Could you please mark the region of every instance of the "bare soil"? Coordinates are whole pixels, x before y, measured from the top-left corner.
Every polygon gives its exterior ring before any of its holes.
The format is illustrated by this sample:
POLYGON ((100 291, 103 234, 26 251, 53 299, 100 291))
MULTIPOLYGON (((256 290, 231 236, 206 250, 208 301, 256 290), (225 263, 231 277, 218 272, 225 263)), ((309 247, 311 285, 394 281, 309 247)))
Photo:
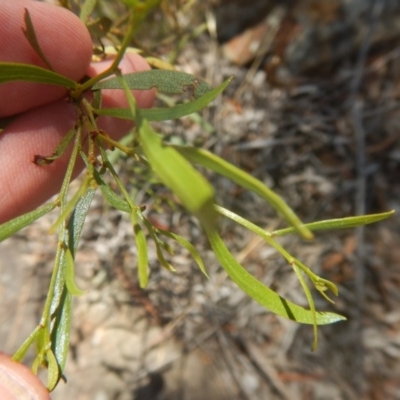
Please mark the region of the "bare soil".
MULTIPOLYGON (((107 206, 100 196, 96 197, 88 217, 76 261, 78 284, 89 292, 75 299, 71 349, 65 373, 69 383, 61 383, 52 395, 54 400, 240 399, 381 400, 400 399, 400 218, 398 214, 386 221, 363 229, 321 233, 310 243, 294 237, 283 238, 281 243, 313 270, 339 285, 339 295, 332 306, 316 296, 318 308, 347 315, 347 321, 319 328, 319 349, 311 351, 312 329, 271 314, 241 292, 218 265, 196 221, 178 207, 170 207, 171 195, 157 184, 153 187, 164 200, 159 206, 143 190, 142 199, 153 222, 188 237, 204 256, 210 279, 204 278, 187 253, 178 248, 171 260, 178 271, 173 274, 159 267, 154 251, 150 251, 152 275, 148 289, 139 290, 136 275, 136 253, 129 220, 107 206)), ((215 85, 233 74, 235 78, 227 90, 202 116, 157 125, 168 140, 199 144, 248 171, 282 195, 305 222, 400 208, 399 79, 399 28, 385 32, 400 15, 395 2, 387 1, 382 9, 375 10, 376 2, 352 2, 360 7, 359 18, 342 18, 349 2, 308 1, 308 7, 282 5, 272 2, 262 22, 272 29, 271 15, 280 20, 272 36, 247 65, 235 65, 225 57, 213 27, 215 9, 207 2, 195 5, 187 14, 177 14, 184 32, 190 32, 197 20, 206 14, 209 29, 189 41, 176 59, 180 69, 203 77, 215 85), (341 24, 353 33, 346 36, 340 29, 341 24)), ((47 290, 57 240, 47 233, 56 214, 50 214, 0 245, 0 349, 12 354, 38 323, 47 290)), ((307 304, 293 271, 279 255, 248 232, 223 219, 220 226, 225 242, 248 270, 274 290, 300 304, 307 304)), ((218 202, 271 231, 283 223, 262 200, 220 177, 208 174, 217 191, 218 202)), ((134 187, 129 161, 120 159, 117 166, 126 184, 134 187)), ((167 55, 175 43, 164 42, 154 50, 167 55)))

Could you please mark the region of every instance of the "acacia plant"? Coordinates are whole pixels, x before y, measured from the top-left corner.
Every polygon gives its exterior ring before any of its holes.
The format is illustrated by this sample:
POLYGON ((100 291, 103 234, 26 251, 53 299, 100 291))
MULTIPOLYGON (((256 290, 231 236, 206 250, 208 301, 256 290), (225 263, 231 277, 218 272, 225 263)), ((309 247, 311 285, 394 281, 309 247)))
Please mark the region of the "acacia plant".
MULTIPOLYGON (((390 216, 392 212, 367 216, 353 217, 303 224, 283 199, 251 175, 204 149, 190 146, 178 146, 166 142, 161 134, 153 129, 151 122, 175 119, 197 112, 214 100, 229 84, 230 78, 214 89, 204 81, 191 75, 173 70, 154 69, 150 71, 121 75, 117 65, 132 42, 137 28, 161 0, 124 0, 127 12, 125 23, 126 31, 120 44, 115 46, 115 60, 105 72, 82 83, 76 82, 47 69, 26 64, 0 63, 0 84, 13 81, 28 81, 61 86, 67 89, 68 97, 77 110, 76 126, 66 134, 52 154, 36 156, 35 163, 43 168, 57 160, 68 148, 72 150, 62 186, 57 198, 33 211, 0 225, 0 241, 4 240, 52 210, 57 208, 60 213, 50 232, 58 234, 58 244, 52 275, 42 316, 37 326, 13 356, 14 360, 21 361, 31 346, 35 346, 36 356, 31 369, 36 373, 41 366, 48 369, 47 387, 50 391, 54 389, 62 376, 68 352, 72 314, 71 297, 84 294, 74 282, 75 256, 83 225, 95 192, 100 192, 111 206, 119 210, 131 220, 133 235, 137 249, 137 268, 140 287, 145 289, 149 278, 148 252, 147 245, 149 240, 154 242, 160 265, 169 270, 175 270, 163 255, 172 251, 164 238, 172 239, 188 250, 202 272, 207 275, 201 256, 194 246, 186 239, 173 232, 157 228, 146 218, 143 207, 130 196, 110 161, 109 152, 118 148, 143 169, 156 175, 167 188, 174 193, 184 207, 197 217, 218 261, 241 290, 273 313, 300 323, 312 325, 314 330, 313 350, 317 345, 317 326, 344 320, 343 316, 330 312, 317 311, 306 278, 310 280, 316 290, 329 302, 328 291, 338 296, 338 289, 334 283, 320 277, 280 245, 277 239, 281 236, 295 233, 306 239, 312 239, 314 231, 321 230, 350 228, 379 221, 390 216), (279 252, 292 267, 299 280, 309 305, 308 310, 285 299, 252 276, 233 256, 219 234, 217 217, 229 218, 258 235, 279 252), (200 166, 224 176, 243 188, 257 194, 279 213, 289 226, 285 229, 269 232, 215 203, 213 186, 193 165, 200 166), (167 108, 139 109, 130 90, 154 88, 170 96, 189 91, 193 94, 191 100, 167 108), (97 127, 97 118, 102 115, 134 121, 134 127, 124 142, 117 142, 97 127), (130 107, 125 109, 102 109, 102 90, 110 88, 124 90, 130 107), (79 157, 85 162, 86 170, 79 188, 72 196, 68 196, 72 173, 79 157), (104 175, 109 175, 119 190, 113 190, 108 182, 104 175)), ((82 1, 79 11, 81 19, 92 29, 96 24, 94 0, 82 1)), ((26 10, 25 17, 27 39, 40 57, 46 60, 35 33, 34 23, 26 10)), ((70 8, 76 7, 76 3, 62 0, 63 5, 70 8)))

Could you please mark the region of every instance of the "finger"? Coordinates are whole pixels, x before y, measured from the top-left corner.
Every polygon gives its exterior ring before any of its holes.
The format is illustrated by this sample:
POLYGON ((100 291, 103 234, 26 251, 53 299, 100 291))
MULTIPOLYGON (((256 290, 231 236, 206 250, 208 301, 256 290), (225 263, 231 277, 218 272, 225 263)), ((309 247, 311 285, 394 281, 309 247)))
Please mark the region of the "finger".
POLYGON ((0 353, 0 399, 7 400, 33 399, 42 400, 51 400, 48 392, 40 380, 25 366, 12 360, 11 358, 4 354, 0 353))
MULTIPOLYGON (((77 117, 73 105, 63 100, 58 101, 35 109, 23 114, 10 123, 0 136, 0 185, 1 189, 0 204, 0 223, 1 223, 34 209, 60 190, 61 185, 68 162, 70 152, 68 152, 49 166, 38 166, 33 163, 35 155, 50 155, 66 132, 75 126, 77 117)), ((99 127, 118 139, 130 129, 131 123, 121 120, 107 118, 99 122, 99 127)), ((121 61, 120 67, 123 73, 132 72, 132 69, 137 70, 150 68, 140 56, 130 56, 121 61)), ((108 90, 104 97, 104 107, 122 107, 127 104, 122 90, 114 91, 108 90)), ((154 90, 136 92, 138 104, 141 108, 150 106, 154 99, 154 90)), ((82 169, 83 165, 81 161, 76 169, 75 175, 82 169)), ((100 66, 95 65, 98 71, 107 65, 100 66)))
MULTIPOLYGON (((89 33, 84 25, 77 16, 67 10, 50 4, 29 0, 14 0, 12 1, 0 1, 0 61, 7 62, 27 63, 47 68, 45 64, 35 52, 25 37, 22 30, 25 26, 24 19, 24 8, 28 9, 41 49, 53 67, 55 71, 71 79, 78 80, 82 78, 89 67, 92 51, 92 43, 89 33)), ((64 88, 57 86, 23 82, 14 82, 0 85, 0 117, 13 115, 39 105, 42 105, 62 97, 65 92, 64 88)))
POLYGON ((0 223, 31 210, 40 205, 60 188, 60 182, 66 169, 68 161, 68 152, 50 166, 40 167, 33 163, 35 155, 50 156, 65 133, 69 131, 76 124, 76 113, 72 105, 60 100, 35 109, 23 114, 11 123, 0 136, 0 185, 1 189, 0 204, 0 223))
MULTIPOLYGON (((103 116, 102 116, 97 119, 99 127, 118 140, 131 129, 133 125, 130 121, 103 116)), ((142 71, 149 70, 150 68, 146 61, 140 56, 136 54, 127 53, 119 64, 119 68, 123 74, 142 71)), ((124 90, 113 90, 109 89, 102 91, 103 95, 103 108, 127 108, 128 104, 124 90)), ((148 108, 152 106, 154 101, 155 90, 136 90, 132 91, 139 107, 142 108, 148 108)), ((112 61, 105 61, 98 63, 93 63, 88 72, 88 76, 93 76, 98 74, 106 69, 110 66, 112 61)))

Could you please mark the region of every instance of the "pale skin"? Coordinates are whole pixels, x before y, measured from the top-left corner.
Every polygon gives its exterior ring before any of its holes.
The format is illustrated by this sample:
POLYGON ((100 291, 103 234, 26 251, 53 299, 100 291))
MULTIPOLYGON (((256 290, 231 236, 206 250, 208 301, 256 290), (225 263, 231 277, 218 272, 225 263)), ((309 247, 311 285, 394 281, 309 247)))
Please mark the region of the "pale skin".
MULTIPOLYGON (((0 224, 34 209, 58 192, 63 178, 68 160, 68 151, 61 159, 46 167, 39 167, 33 163, 35 154, 50 155, 66 132, 75 125, 76 115, 74 108, 66 99, 66 91, 60 87, 19 82, 0 85, 0 118, 14 116, 0 137, 0 224)), ((28 63, 46 67, 30 46, 22 32, 24 25, 24 9, 28 8, 41 48, 57 72, 77 81, 86 75, 93 76, 109 67, 110 62, 91 63, 92 41, 86 28, 78 18, 67 10, 44 3, 27 0, 0 0, 0 62, 11 62, 28 63)), ((26 367, 12 361, 8 356, 0 353, 0 399, 7 400, 22 399, 21 392, 15 392, 15 388, 25 391, 26 398, 42 400, 51 398, 42 384, 26 367)), ((99 126, 116 139, 122 137, 131 127, 128 122, 105 117, 98 120, 99 126)), ((148 65, 140 56, 129 54, 123 58, 119 68, 126 73, 150 69, 148 65)), ((103 107, 126 107, 125 94, 118 90, 104 91, 103 107)), ((154 99, 154 90, 134 92, 139 108, 151 107, 154 99)), ((75 172, 75 177, 82 167, 81 163, 75 172)))
MULTIPOLYGON (((6 128, 0 136, 0 223, 32 210, 36 208, 59 190, 68 159, 68 155, 47 167, 39 167, 33 164, 34 154, 45 155, 51 154, 62 136, 75 124, 76 116, 73 106, 66 101, 65 90, 60 87, 21 82, 0 85, 0 118, 21 113, 6 128)), ((22 32, 24 8, 28 8, 42 49, 57 72, 77 81, 86 74, 92 76, 110 66, 107 62, 91 64, 92 41, 85 27, 75 15, 59 7, 28 0, 1 0, 0 5, 0 61, 30 63, 45 67, 43 63, 30 46, 22 32)), ((131 127, 124 121, 102 117, 99 121, 99 126, 115 138, 121 137, 131 127)), ((148 65, 140 56, 129 54, 120 62, 120 67, 124 73, 149 69, 148 65)), ((127 104, 122 90, 108 90, 103 97, 103 107, 123 107, 127 104)), ((135 94, 139 107, 151 107, 154 97, 154 91, 142 91, 135 94)))

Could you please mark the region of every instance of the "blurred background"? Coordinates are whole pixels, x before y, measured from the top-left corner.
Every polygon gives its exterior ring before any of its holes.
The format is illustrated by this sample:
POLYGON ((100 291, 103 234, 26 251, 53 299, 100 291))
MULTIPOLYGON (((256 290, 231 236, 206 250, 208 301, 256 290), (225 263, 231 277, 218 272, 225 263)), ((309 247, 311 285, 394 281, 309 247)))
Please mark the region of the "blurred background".
MULTIPOLYGON (((159 268, 153 248, 151 255, 152 276, 148 289, 139 290, 136 275, 136 255, 130 222, 97 197, 90 212, 77 258, 77 283, 89 293, 75 299, 71 349, 65 373, 69 383, 61 383, 51 397, 56 400, 129 400, 277 399, 370 400, 400 399, 400 223, 398 214, 384 222, 363 228, 318 234, 314 241, 306 242, 294 237, 283 237, 282 244, 318 274, 338 284, 339 296, 333 306, 315 295, 317 308, 347 315, 347 321, 319 328, 319 349, 311 351, 312 329, 273 315, 243 294, 226 276, 215 259, 196 221, 173 203, 173 196, 151 177, 145 176, 123 157, 116 162, 126 185, 148 207, 150 220, 160 227, 176 231, 191 240, 204 256, 210 277, 207 281, 186 253, 178 247, 172 261, 178 272, 174 274, 159 268), (156 203, 148 193, 157 193, 160 200, 156 203)), ((155 125, 168 141, 200 145, 248 171, 280 194, 305 222, 400 209, 400 3, 395 0, 202 0, 166 0, 140 30, 135 46, 215 85, 232 75, 234 79, 223 95, 199 115, 155 125)), ((12 354, 40 320, 56 247, 56 239, 46 233, 56 217, 52 213, 0 245, 0 340, 2 350, 12 354)), ((233 223, 224 220, 220 222, 224 241, 249 271, 280 294, 304 306, 308 305, 293 271, 275 251, 233 223)), ((283 223, 262 200, 222 178, 208 174, 217 191, 218 202, 270 231, 283 223)), ((112 1, 98 1, 97 13, 115 21, 121 8, 112 1)))

